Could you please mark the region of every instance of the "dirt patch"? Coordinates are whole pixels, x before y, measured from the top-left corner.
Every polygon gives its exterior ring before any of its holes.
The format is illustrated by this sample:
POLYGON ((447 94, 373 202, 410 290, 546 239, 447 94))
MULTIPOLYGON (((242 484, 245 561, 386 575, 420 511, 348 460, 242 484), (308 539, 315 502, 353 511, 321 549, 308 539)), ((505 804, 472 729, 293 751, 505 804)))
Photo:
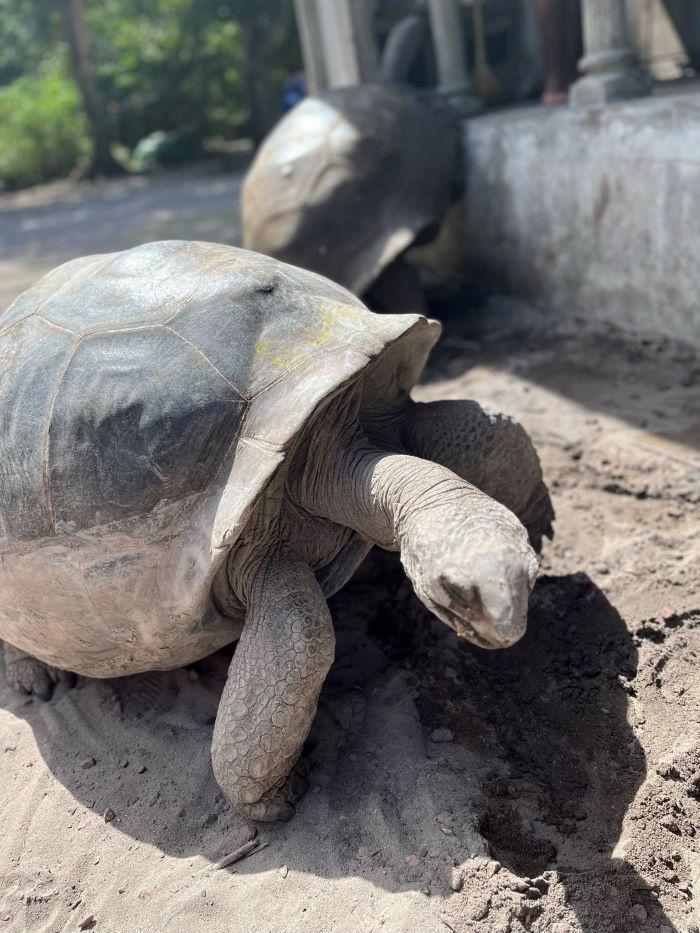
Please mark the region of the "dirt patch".
POLYGON ((97 930, 334 930, 573 933, 698 933, 700 884, 700 519, 700 454, 694 440, 700 421, 700 361, 692 349, 658 338, 638 338, 584 326, 554 329, 548 319, 512 302, 490 303, 466 325, 447 320, 446 339, 417 393, 420 398, 471 397, 521 418, 537 442, 557 510, 556 537, 545 548, 525 638, 508 651, 490 653, 460 642, 422 609, 391 556, 377 556, 333 602, 339 650, 310 739, 311 788, 291 824, 259 828, 267 848, 221 872, 214 862, 241 845, 243 828, 213 782, 209 757, 212 724, 229 660, 224 652, 186 671, 107 682, 82 681, 47 704, 24 702, 0 680, 1 929, 70 930, 94 916, 97 930))

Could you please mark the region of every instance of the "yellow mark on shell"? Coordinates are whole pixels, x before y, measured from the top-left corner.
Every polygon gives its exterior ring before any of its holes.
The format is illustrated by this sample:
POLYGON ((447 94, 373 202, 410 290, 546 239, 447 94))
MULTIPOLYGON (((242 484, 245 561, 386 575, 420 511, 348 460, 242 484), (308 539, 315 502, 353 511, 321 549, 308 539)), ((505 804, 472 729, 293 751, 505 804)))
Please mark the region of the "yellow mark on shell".
POLYGON ((301 347, 293 347, 285 342, 267 339, 262 337, 257 340, 254 346, 255 354, 264 358, 285 370, 289 370, 307 361, 312 351, 328 345, 333 335, 338 329, 339 319, 349 319, 356 320, 364 314, 364 309, 357 308, 337 302, 330 302, 320 307, 318 315, 307 332, 298 335, 298 340, 302 343, 301 347))
POLYGON ((255 354, 264 358, 273 363, 281 369, 288 370, 304 360, 304 355, 292 352, 281 342, 265 340, 261 338, 256 343, 254 347, 255 354))

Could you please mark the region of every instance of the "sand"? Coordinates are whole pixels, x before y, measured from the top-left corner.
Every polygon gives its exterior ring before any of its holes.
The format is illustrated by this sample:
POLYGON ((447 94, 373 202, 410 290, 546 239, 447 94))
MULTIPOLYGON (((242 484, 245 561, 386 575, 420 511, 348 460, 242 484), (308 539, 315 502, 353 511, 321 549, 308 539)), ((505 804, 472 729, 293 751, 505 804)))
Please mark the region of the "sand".
POLYGON ((212 725, 228 662, 225 651, 184 671, 59 687, 49 704, 20 697, 0 681, 0 931, 102 930, 135 933, 155 931, 451 931, 589 933, 698 931, 700 886, 700 432, 700 359, 686 347, 658 338, 623 337, 614 331, 553 324, 512 301, 491 302, 467 324, 448 321, 446 338, 416 394, 420 399, 472 397, 520 417, 538 444, 557 512, 555 541, 546 545, 525 638, 511 650, 492 654, 460 642, 418 604, 393 557, 375 558, 333 602, 339 655, 323 694, 309 744, 311 788, 290 824, 257 827, 265 848, 224 870, 214 864, 243 843, 244 824, 223 801, 212 775, 209 754, 212 725))

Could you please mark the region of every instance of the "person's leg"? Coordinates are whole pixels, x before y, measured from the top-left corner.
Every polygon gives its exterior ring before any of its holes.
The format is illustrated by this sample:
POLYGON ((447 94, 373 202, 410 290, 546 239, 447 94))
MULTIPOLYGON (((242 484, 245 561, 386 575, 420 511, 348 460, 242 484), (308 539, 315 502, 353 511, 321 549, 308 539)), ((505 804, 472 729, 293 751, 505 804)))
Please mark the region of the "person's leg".
POLYGON ((532 0, 542 44, 545 63, 545 81, 541 100, 544 105, 551 105, 565 102, 568 98, 568 90, 575 77, 580 44, 580 16, 579 3, 568 0, 532 0))

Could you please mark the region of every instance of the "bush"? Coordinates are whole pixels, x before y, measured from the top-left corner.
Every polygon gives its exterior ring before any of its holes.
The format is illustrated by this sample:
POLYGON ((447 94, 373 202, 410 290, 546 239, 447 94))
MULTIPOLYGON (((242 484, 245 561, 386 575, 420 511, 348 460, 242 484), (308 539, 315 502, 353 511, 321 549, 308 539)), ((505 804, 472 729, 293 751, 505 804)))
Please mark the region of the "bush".
POLYGON ((6 187, 21 187, 69 175, 73 169, 87 163, 90 151, 90 143, 78 90, 62 64, 51 64, 37 74, 22 76, 10 84, 0 88, 0 180, 6 187))

